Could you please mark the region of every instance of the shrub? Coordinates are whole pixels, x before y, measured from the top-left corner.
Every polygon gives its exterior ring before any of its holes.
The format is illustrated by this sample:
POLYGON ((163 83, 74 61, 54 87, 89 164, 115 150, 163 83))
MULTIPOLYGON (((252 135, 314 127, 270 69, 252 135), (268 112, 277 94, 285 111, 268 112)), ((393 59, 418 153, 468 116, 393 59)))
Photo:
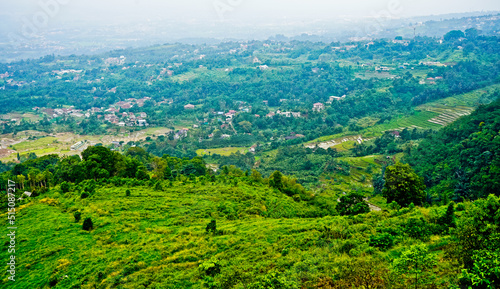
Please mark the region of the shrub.
POLYGON ((65 193, 69 192, 69 191, 71 187, 69 183, 67 182, 62 182, 60 186, 63 193, 65 193))
POLYGON ((131 196, 131 192, 128 188, 126 191, 126 195, 127 197, 131 196))
POLYGON ((211 232, 215 234, 217 231, 216 224, 216 220, 212 220, 206 227, 206 233, 211 232))
POLYGON ((93 228, 93 223, 90 217, 88 217, 84 220, 83 224, 82 229, 88 231, 92 230, 93 228))
POLYGON ((81 212, 78 212, 78 211, 74 213, 75 222, 78 223, 81 219, 81 212))
POLYGON ((336 208, 340 215, 355 215, 364 213, 368 213, 370 210, 368 205, 364 200, 364 195, 357 193, 351 193, 346 196, 342 196, 339 203, 337 204, 336 208))
POLYGON ((499 252, 491 252, 488 250, 482 250, 478 251, 475 251, 472 257, 474 264, 470 269, 462 269, 462 275, 460 278, 460 283, 468 288, 497 288, 493 286, 500 284, 500 256, 499 252))
POLYGON ((381 233, 383 234, 372 235, 370 238, 369 244, 370 246, 379 248, 384 251, 392 247, 394 243, 394 238, 391 234, 387 233, 381 233))
POLYGON ((214 257, 212 257, 209 261, 203 262, 203 263, 199 265, 199 267, 207 276, 211 276, 211 277, 215 276, 221 272, 221 266, 218 259, 214 257))

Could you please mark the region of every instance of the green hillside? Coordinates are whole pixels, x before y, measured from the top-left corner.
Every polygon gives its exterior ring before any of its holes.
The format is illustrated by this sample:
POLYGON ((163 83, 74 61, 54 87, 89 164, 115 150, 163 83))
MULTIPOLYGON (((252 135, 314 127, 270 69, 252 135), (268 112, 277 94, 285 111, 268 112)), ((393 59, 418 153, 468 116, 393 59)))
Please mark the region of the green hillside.
MULTIPOLYGON (((397 211, 379 211, 353 217, 327 216, 315 218, 302 218, 306 215, 324 215, 326 211, 303 202, 298 202, 262 184, 251 185, 252 180, 243 177, 233 178, 232 185, 224 184, 226 178, 218 178, 214 183, 202 181, 172 182, 171 186, 160 191, 144 186, 117 186, 102 183, 89 198, 81 199, 78 186, 63 194, 58 186, 42 196, 31 199, 21 206, 16 221, 19 226, 17 240, 18 271, 15 284, 3 278, 2 283, 10 288, 299 288, 345 288, 346 284, 357 284, 355 288, 363 288, 361 284, 370 284, 371 288, 405 288, 414 281, 412 275, 402 276, 393 270, 393 262, 410 246, 424 243, 437 260, 436 265, 426 271, 422 283, 442 287, 456 282, 460 269, 445 255, 456 240, 440 229, 438 218, 445 213, 446 207, 428 209, 416 208, 397 211), (90 232, 82 230, 82 220, 92 218, 93 228, 90 232), (380 235, 391 241, 387 248, 376 240, 380 235), (208 232, 206 227, 212 220, 216 220, 216 230, 208 232), (75 223, 74 212, 81 212, 82 219, 75 223), (126 197, 127 189, 132 193, 126 197)), ((2 251, 0 256, 4 261, 9 257, 2 251)), ((466 203, 465 208, 473 208, 474 204, 466 203)), ((456 212, 458 217, 468 212, 456 212)))

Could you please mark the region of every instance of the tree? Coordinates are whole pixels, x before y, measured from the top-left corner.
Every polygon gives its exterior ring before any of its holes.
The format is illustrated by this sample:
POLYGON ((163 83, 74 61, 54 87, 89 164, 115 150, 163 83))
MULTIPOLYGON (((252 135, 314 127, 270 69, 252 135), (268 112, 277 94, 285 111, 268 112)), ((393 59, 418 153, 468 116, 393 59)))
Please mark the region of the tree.
POLYGON ((452 30, 444 35, 444 40, 449 41, 454 40, 465 37, 465 33, 460 30, 452 30))
POLYGON ((396 163, 395 165, 387 167, 384 178, 385 182, 382 192, 388 203, 395 201, 401 206, 405 207, 413 203, 420 206, 425 198, 424 188, 425 189, 423 178, 419 177, 408 164, 396 163))
POLYGON ((364 195, 354 192, 340 198, 340 202, 338 203, 336 208, 340 215, 355 215, 365 213, 367 213, 371 210, 364 200, 364 195))
MULTIPOLYGON (((96 162, 91 166, 93 166, 107 170, 109 172, 109 176, 113 176, 116 173, 117 153, 116 154, 109 149, 105 147, 99 146, 92 146, 83 151, 82 154, 83 160, 87 162, 96 162)), ((94 177, 96 176, 94 173, 94 177)))
POLYGON ((465 36, 470 39, 474 39, 478 37, 481 32, 481 31, 475 28, 470 28, 465 30, 465 36))
POLYGON ((454 206, 454 202, 450 203, 447 209, 446 213, 437 220, 437 223, 445 228, 451 227, 455 227, 455 223, 454 212, 455 211, 454 206))
POLYGON ((481 251, 476 251, 472 258, 474 262, 474 266, 469 269, 462 269, 462 275, 460 279, 460 283, 468 288, 485 288, 492 289, 497 288, 498 284, 500 284, 500 251, 492 252, 489 250, 479 250, 481 251))
POLYGON ((278 190, 281 191, 283 190, 283 179, 282 181, 283 176, 281 172, 277 171, 275 171, 269 178, 269 186, 278 190))
POLYGON ((60 186, 63 193, 65 193, 69 192, 69 191, 71 188, 70 184, 68 182, 64 181, 65 182, 62 182, 60 186))
POLYGON ((238 124, 244 131, 248 133, 249 132, 251 132, 252 124, 250 122, 246 121, 241 121, 243 122, 239 122, 238 124))
POLYGON ((137 170, 135 174, 136 179, 141 180, 149 180, 149 176, 146 167, 142 165, 140 165, 137 169, 137 170))
POLYGON ((429 254, 427 246, 423 244, 411 246, 408 250, 403 251, 400 257, 394 260, 393 264, 395 271, 401 274, 406 274, 415 275, 415 288, 417 288, 419 281, 420 276, 420 283, 426 283, 427 276, 426 271, 431 268, 436 264, 436 260, 435 255, 429 254))

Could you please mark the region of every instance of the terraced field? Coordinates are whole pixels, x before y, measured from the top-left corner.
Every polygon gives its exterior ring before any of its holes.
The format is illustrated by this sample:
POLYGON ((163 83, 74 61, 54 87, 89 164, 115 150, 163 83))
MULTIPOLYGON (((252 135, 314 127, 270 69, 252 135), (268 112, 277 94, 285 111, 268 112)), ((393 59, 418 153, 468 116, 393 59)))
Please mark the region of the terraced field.
POLYGON ((373 126, 362 131, 364 137, 374 137, 379 135, 386 131, 393 130, 402 130, 406 128, 429 129, 438 129, 442 127, 442 125, 428 121, 431 119, 438 117, 439 113, 431 111, 415 111, 415 114, 410 116, 400 116, 393 118, 390 122, 373 126))
POLYGON ((436 107, 429 107, 428 110, 439 114, 438 116, 428 120, 428 122, 440 125, 445 126, 453 122, 459 118, 471 114, 475 109, 471 107, 459 106, 452 108, 445 106, 439 105, 434 106, 436 107))
MULTIPOLYGON (((467 93, 446 98, 418 106, 414 114, 407 116, 400 115, 394 117, 389 122, 372 126, 365 129, 356 134, 360 134, 362 139, 378 137, 386 131, 409 129, 417 128, 418 129, 439 129, 453 122, 463 116, 471 114, 475 109, 479 105, 491 103, 495 98, 492 92, 500 90, 500 84, 496 84, 467 93)), ((326 136, 311 141, 307 143, 307 147, 313 147, 317 144, 321 147, 325 148, 337 146, 345 141, 352 141, 352 135, 357 133, 347 131, 341 134, 326 136)))
POLYGON ((331 140, 319 142, 308 142, 305 146, 312 149, 316 147, 319 147, 325 149, 332 148, 330 147, 335 148, 339 150, 339 151, 343 151, 351 149, 354 145, 356 143, 360 144, 370 139, 365 139, 361 136, 346 136, 344 137, 343 137, 331 140))

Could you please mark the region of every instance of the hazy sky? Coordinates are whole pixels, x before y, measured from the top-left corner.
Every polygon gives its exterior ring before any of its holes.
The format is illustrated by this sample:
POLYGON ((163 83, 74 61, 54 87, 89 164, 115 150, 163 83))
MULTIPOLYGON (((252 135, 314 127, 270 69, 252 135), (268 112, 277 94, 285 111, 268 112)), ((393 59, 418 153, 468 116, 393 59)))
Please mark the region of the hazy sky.
POLYGON ((11 21, 19 21, 23 17, 30 19, 39 12, 43 10, 41 3, 46 3, 50 13, 55 12, 50 17, 51 25, 56 25, 66 21, 91 21, 98 24, 133 22, 140 20, 168 19, 185 22, 194 21, 221 22, 229 21, 250 22, 256 21, 263 22, 276 22, 281 19, 294 20, 330 20, 340 16, 367 17, 376 17, 380 15, 384 15, 396 18, 403 17, 462 12, 483 11, 500 11, 500 0, 459 0, 447 1, 425 0, 350 0, 346 1, 304 0, 179 0, 175 1, 165 0, 17 0, 13 1, 1 0, 0 5, 0 12, 3 17, 11 21), (55 7, 49 3, 60 3, 55 7))

